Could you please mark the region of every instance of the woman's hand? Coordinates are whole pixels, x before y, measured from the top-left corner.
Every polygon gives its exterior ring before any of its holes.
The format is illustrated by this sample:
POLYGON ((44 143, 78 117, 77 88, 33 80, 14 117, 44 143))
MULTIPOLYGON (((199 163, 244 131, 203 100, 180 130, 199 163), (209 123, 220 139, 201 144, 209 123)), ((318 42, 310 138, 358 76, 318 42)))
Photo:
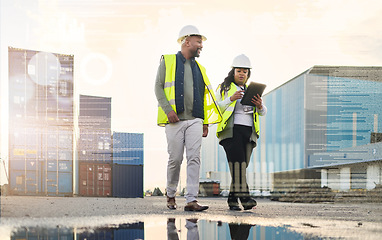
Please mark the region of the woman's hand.
POLYGON ((243 97, 244 91, 245 90, 239 90, 235 92, 230 98, 231 102, 236 101, 234 100, 241 99, 243 97))
POLYGON ((259 95, 258 93, 256 97, 255 95, 251 100, 252 103, 256 105, 257 109, 260 110, 262 109, 262 100, 260 96, 259 95))

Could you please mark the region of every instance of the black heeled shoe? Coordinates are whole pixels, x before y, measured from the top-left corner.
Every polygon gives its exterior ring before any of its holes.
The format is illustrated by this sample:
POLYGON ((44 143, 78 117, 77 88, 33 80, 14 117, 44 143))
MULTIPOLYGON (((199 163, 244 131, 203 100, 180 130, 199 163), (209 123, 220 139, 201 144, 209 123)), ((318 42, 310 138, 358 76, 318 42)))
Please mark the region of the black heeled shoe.
POLYGON ((255 200, 252 198, 251 197, 248 201, 244 202, 242 202, 242 203, 244 210, 249 210, 256 206, 257 204, 256 200, 255 200))
POLYGON ((229 208, 229 210, 236 211, 241 211, 242 210, 239 206, 235 205, 230 205, 229 208))

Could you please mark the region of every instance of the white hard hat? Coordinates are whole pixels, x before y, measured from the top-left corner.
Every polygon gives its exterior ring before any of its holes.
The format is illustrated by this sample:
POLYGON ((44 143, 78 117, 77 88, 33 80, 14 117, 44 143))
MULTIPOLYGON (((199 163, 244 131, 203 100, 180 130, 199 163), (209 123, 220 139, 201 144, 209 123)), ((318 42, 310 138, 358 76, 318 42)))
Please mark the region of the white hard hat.
POLYGON ((207 40, 207 38, 199 33, 199 31, 195 26, 191 25, 186 25, 180 30, 178 39, 178 43, 181 43, 183 40, 185 38, 192 35, 196 35, 201 36, 203 41, 207 40))
POLYGON ((232 68, 247 68, 251 69, 251 63, 249 59, 246 55, 242 54, 235 57, 232 63, 232 68))

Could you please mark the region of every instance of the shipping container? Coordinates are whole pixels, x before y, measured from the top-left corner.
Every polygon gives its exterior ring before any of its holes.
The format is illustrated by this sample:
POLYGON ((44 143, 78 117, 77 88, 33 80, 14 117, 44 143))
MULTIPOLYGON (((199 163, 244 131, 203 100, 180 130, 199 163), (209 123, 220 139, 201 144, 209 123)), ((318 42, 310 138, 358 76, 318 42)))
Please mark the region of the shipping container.
POLYGON ((113 164, 137 165, 144 165, 144 152, 143 133, 133 133, 113 132, 113 147, 112 145, 113 151, 113 164))
POLYGON ((220 192, 220 183, 221 182, 208 179, 203 179, 205 180, 200 180, 199 187, 199 195, 202 196, 210 197, 215 196, 219 196, 220 192))
POLYGON ((80 168, 79 177, 79 194, 82 196, 96 196, 101 197, 112 196, 112 171, 111 164, 103 163, 92 163, 85 161, 79 163, 79 170, 80 168))
POLYGON ((112 159, 111 154, 112 156, 111 143, 111 129, 98 129, 84 128, 80 128, 80 137, 78 143, 78 154, 80 162, 85 161, 92 163, 111 163, 112 159))
POLYGON ((82 232, 75 234, 77 235, 76 239, 81 240, 113 240, 115 239, 113 235, 114 231, 114 229, 110 228, 95 228, 97 229, 92 229, 89 231, 82 232))
POLYGON ((83 228, 77 229, 65 227, 56 228, 34 227, 20 227, 16 229, 12 233, 10 237, 11 240, 36 240, 40 239, 59 240, 72 240, 76 239, 81 240, 121 240, 140 239, 144 239, 144 222, 136 222, 138 223, 125 224, 121 224, 115 227, 102 227, 93 229, 83 228))
POLYGON ((92 96, 84 95, 80 95, 79 120, 79 128, 100 129, 111 129, 111 98, 109 97, 92 96))
POLYGON ((9 76, 9 105, 10 113, 9 118, 10 126, 27 123, 31 125, 62 125, 73 126, 73 65, 74 59, 73 55, 68 55, 44 52, 8 47, 9 76))
POLYGON ((119 225, 114 231, 114 240, 121 240, 140 239, 144 239, 144 222, 137 222, 139 223, 123 224, 119 225))
POLYGON ((73 66, 74 56, 8 47, 9 73, 9 132, 9 182, 11 193, 19 195, 73 196, 73 66))
POLYGON ((35 161, 24 161, 27 167, 21 170, 10 168, 10 193, 13 195, 35 195, 58 196, 73 196, 72 187, 72 161, 60 161, 58 169, 55 162, 35 161))
POLYGON ((143 198, 143 193, 144 189, 143 182, 144 177, 143 172, 143 165, 135 165, 117 164, 113 164, 113 197, 130 198, 134 198, 139 197, 143 198))
POLYGON ((72 196, 73 192, 73 149, 68 147, 73 144, 72 136, 73 134, 69 128, 58 126, 32 127, 24 124, 18 127, 14 126, 10 129, 11 133, 9 136, 9 160, 10 190, 11 194, 20 195, 38 195, 61 196, 72 196))
POLYGON ((24 228, 19 228, 14 232, 12 234, 10 239, 13 240, 37 240, 41 239, 58 240, 72 240, 76 239, 75 236, 73 228, 64 228, 60 227, 54 228, 30 227, 22 227, 24 228))

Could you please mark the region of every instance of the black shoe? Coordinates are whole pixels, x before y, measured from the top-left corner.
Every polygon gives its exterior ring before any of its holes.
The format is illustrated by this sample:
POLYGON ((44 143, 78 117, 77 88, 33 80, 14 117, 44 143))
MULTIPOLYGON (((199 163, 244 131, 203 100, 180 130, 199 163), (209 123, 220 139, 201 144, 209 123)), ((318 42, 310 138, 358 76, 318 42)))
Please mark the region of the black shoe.
POLYGON ((229 208, 229 210, 236 211, 240 211, 242 210, 239 206, 238 198, 234 193, 230 192, 228 197, 227 201, 229 208))
POLYGON ((257 204, 257 202, 252 198, 251 197, 248 201, 244 202, 242 202, 242 203, 244 210, 249 210, 256 206, 257 204))
POLYGON ((236 211, 241 211, 242 210, 239 206, 235 205, 231 205, 230 207, 229 205, 229 210, 236 211))

